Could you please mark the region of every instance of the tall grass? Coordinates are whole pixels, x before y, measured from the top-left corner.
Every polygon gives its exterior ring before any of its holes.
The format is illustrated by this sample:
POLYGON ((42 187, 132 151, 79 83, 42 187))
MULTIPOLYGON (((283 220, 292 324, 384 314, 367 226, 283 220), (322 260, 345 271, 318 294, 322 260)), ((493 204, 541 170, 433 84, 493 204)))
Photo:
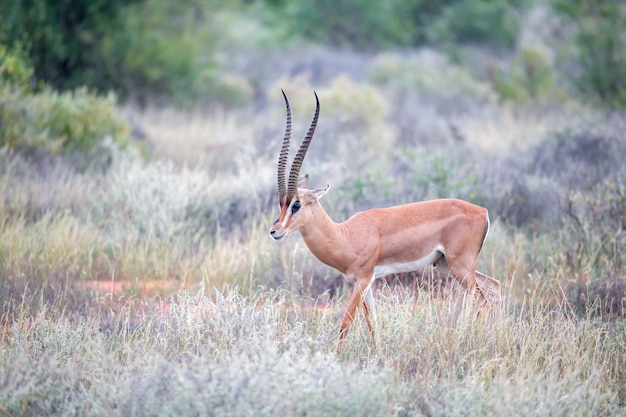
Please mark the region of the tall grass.
POLYGON ((623 411, 625 355, 623 349, 626 333, 622 322, 596 322, 591 317, 577 318, 530 303, 516 312, 506 305, 503 321, 480 321, 465 309, 406 294, 382 296, 379 301, 379 350, 374 355, 364 323, 358 319, 347 343, 347 351, 341 359, 334 356, 336 325, 342 308, 308 309, 288 292, 263 293, 243 298, 237 291, 213 292, 202 289, 196 292, 183 291, 147 309, 139 318, 128 304, 115 316, 93 315, 86 317, 59 316, 50 310, 17 318, 3 331, 0 382, 0 413, 6 415, 69 414, 120 415, 206 414, 211 415, 319 415, 355 413, 361 415, 616 415, 623 411))

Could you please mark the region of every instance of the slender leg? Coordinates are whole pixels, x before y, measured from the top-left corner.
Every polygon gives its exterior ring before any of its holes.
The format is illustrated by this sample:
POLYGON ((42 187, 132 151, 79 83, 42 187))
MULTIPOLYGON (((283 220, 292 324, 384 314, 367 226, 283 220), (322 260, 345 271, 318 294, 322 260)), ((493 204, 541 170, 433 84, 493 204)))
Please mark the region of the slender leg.
POLYGON ((347 308, 340 326, 339 341, 337 349, 337 353, 340 354, 343 346, 343 342, 348 332, 352 322, 354 319, 357 308, 363 300, 364 292, 367 287, 359 280, 355 278, 353 292, 348 304, 347 308))
POLYGON ((478 287, 475 268, 475 262, 468 266, 461 262, 453 259, 448 259, 448 263, 451 273, 454 277, 466 290, 472 297, 475 305, 479 311, 483 310, 488 304, 487 298, 481 289, 478 287))
POLYGON ((478 288, 489 303, 494 318, 498 319, 500 317, 502 305, 501 286, 499 281, 476 271, 476 279, 478 288))
POLYGON ((377 349, 377 342, 375 334, 376 316, 376 308, 371 284, 367 289, 365 293, 363 307, 366 320, 371 336, 375 352, 377 349))

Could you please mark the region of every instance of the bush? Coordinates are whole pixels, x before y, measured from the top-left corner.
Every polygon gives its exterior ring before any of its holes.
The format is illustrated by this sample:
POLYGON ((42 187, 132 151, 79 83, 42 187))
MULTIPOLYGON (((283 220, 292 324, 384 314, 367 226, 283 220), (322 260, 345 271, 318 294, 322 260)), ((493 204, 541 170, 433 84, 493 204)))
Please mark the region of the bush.
POLYGON ((553 224, 554 219, 559 217, 558 209, 560 200, 559 195, 555 187, 543 179, 539 179, 520 174, 519 178, 515 179, 511 184, 503 187, 504 193, 490 205, 496 209, 499 217, 507 223, 518 227, 529 226, 540 226, 546 223, 553 224))
MULTIPOLYGON (((582 96, 594 101, 614 107, 626 108, 626 50, 623 46, 626 33, 623 23, 626 19, 626 5, 622 2, 615 0, 599 2, 592 2, 580 0, 553 0, 553 7, 566 23, 570 24, 575 49, 566 52, 564 63, 565 71, 574 82, 574 87, 582 96)), ((567 44, 571 44, 571 39, 564 39, 567 44)))
POLYGON ((559 183, 563 189, 573 191, 591 191, 597 184, 619 172, 623 167, 623 156, 626 152, 626 141, 619 137, 617 132, 610 132, 606 133, 592 130, 559 132, 552 140, 548 140, 536 146, 529 169, 530 174, 551 178, 559 183))
POLYGON ((398 7, 403 1, 396 1, 374 2, 366 0, 354 0, 339 2, 331 0, 318 1, 312 0, 298 0, 284 5, 285 21, 290 22, 293 30, 300 34, 303 38, 337 46, 351 46, 361 49, 369 49, 400 44, 409 44, 411 40, 414 29, 411 21, 401 14, 398 7))
POLYGON ((525 103, 530 101, 539 102, 548 100, 558 95, 558 91, 556 91, 552 69, 544 54, 540 51, 535 49, 523 48, 507 69, 496 68, 494 67, 490 68, 490 73, 495 91, 498 93, 499 99, 503 102, 525 103))
MULTIPOLYGON (((369 80, 390 90, 401 96, 406 96, 412 93, 418 95, 421 103, 435 104, 442 112, 449 113, 460 111, 466 111, 477 106, 495 102, 495 95, 490 85, 472 77, 471 73, 464 68, 455 64, 442 54, 429 50, 423 50, 414 54, 403 53, 399 54, 389 53, 378 56, 370 68, 367 75, 369 80)), ((415 124, 414 116, 411 112, 409 120, 393 120, 399 124, 415 124)), ((397 112, 393 117, 400 118, 403 112, 397 112)))
POLYGON ((0 43, 0 86, 6 85, 14 87, 19 87, 28 90, 30 86, 31 78, 33 76, 34 70, 27 60, 22 49, 19 45, 14 48, 14 50, 10 50, 4 45, 0 43))
POLYGON ((34 66, 34 76, 58 88, 69 89, 84 85, 89 85, 104 89, 108 87, 107 74, 103 71, 99 50, 100 41, 106 33, 118 32, 120 28, 118 14, 129 2, 124 0, 97 0, 88 2, 73 0, 54 1, 42 0, 23 1, 19 0, 5 0, 0 3, 0 41, 5 41, 11 48, 21 44, 34 66))
POLYGON ((510 49, 515 45, 519 29, 519 11, 526 2, 517 0, 468 0, 454 2, 444 10, 442 14, 428 30, 428 35, 431 42, 438 44, 482 44, 500 48, 510 49))
POLYGON ((0 146, 21 149, 42 150, 50 154, 69 154, 76 153, 85 155, 91 151, 107 137, 111 138, 115 143, 122 144, 127 141, 128 127, 116 105, 115 95, 99 96, 83 88, 63 93, 59 93, 46 88, 40 93, 30 94, 19 88, 15 89, 5 86, 0 88, 0 146))
POLYGON ((228 89, 216 81, 216 63, 212 54, 216 43, 214 34, 216 30, 210 22, 213 11, 212 2, 199 1, 180 3, 164 0, 147 0, 143 2, 128 5, 120 15, 121 31, 108 31, 102 41, 101 50, 104 69, 110 79, 109 85, 144 104, 148 97, 181 105, 191 104, 202 97, 218 91, 221 99, 227 98, 228 94, 222 93, 219 88, 228 89))
POLYGON ((293 2, 265 0, 275 14, 276 24, 280 25, 286 23, 291 29, 291 33, 297 33, 306 39, 336 46, 349 46, 366 50, 402 46, 414 46, 426 44, 475 43, 509 48, 514 45, 517 37, 519 19, 518 12, 528 1, 522 0, 449 0, 443 1, 425 0, 417 2, 408 0, 397 0, 381 2, 372 2, 365 0, 353 0, 341 2, 305 0, 300 0, 293 2))
POLYGON ((216 12, 225 8, 224 3, 211 0, 195 0, 191 2, 178 3, 170 0, 94 1, 96 2, 35 0, 29 4, 15 0, 0 3, 0 42, 5 42, 12 48, 21 48, 33 64, 35 77, 51 87, 65 91, 86 86, 100 92, 116 91, 122 97, 132 97, 144 105, 150 97, 182 105, 192 104, 201 97, 230 104, 238 104, 250 98, 245 86, 221 81, 217 70, 216 43, 216 12))

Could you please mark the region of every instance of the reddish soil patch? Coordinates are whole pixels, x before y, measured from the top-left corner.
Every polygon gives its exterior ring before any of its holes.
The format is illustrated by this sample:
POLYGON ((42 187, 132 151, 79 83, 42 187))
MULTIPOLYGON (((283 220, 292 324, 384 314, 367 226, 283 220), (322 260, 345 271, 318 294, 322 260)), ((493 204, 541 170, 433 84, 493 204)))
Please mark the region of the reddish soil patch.
POLYGON ((171 293, 181 288, 181 284, 177 281, 155 280, 138 281, 122 280, 95 280, 93 281, 82 281, 77 284, 77 288, 81 290, 91 290, 103 294, 110 294, 114 296, 120 296, 125 294, 134 293, 141 296, 153 297, 157 295, 162 295, 171 293))

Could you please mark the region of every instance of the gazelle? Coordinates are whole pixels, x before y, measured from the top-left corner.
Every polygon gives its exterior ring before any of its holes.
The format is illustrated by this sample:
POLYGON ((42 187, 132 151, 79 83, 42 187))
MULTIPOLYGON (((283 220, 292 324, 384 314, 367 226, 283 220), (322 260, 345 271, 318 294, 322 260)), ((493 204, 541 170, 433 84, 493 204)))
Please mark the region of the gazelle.
POLYGON ((318 201, 328 192, 329 186, 313 190, 298 188, 298 182, 301 165, 314 134, 319 115, 320 105, 317 93, 315 114, 306 136, 295 157, 287 179, 286 171, 292 127, 291 110, 287 95, 283 91, 287 114, 286 128, 278 161, 277 180, 280 211, 270 230, 270 236, 278 242, 294 231, 299 231, 309 250, 322 262, 338 270, 354 287, 340 328, 337 352, 341 353, 343 344, 358 307, 362 307, 374 344, 376 343, 374 329, 375 304, 371 286, 375 279, 386 275, 403 272, 421 271, 429 265, 443 267, 470 293, 482 308, 488 303, 500 304, 500 282, 476 271, 477 258, 489 230, 488 212, 485 208, 453 198, 411 203, 387 208, 372 209, 356 213, 343 223, 334 223, 318 201))

